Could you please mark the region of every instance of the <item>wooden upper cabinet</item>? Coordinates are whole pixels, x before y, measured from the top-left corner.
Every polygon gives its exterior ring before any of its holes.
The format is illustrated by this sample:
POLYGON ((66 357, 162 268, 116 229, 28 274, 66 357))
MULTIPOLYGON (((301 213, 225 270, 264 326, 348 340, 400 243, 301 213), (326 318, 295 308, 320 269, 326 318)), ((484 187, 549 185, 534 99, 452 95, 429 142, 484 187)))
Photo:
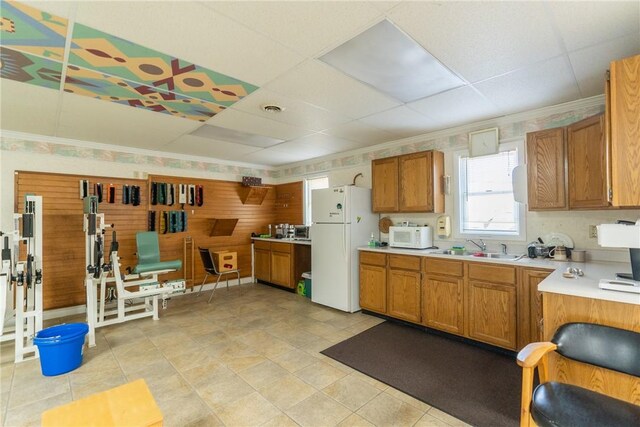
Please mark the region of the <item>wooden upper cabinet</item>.
POLYGON ((564 128, 556 128, 527 134, 527 162, 528 184, 528 210, 558 210, 567 208, 565 186, 565 159, 564 128))
POLYGON ((441 178, 444 172, 444 153, 437 151, 426 151, 417 153, 376 160, 372 161, 373 212, 432 212, 439 213, 444 212, 444 195, 441 178))
POLYGON ((598 115, 567 126, 567 153, 569 208, 605 208, 609 206, 608 170, 607 163, 608 153, 605 139, 604 122, 604 115, 598 115))
POLYGON ((398 157, 390 157, 392 158, 377 159, 372 161, 372 208, 373 212, 398 212, 398 157))
POLYGON ((606 106, 611 126, 611 170, 612 202, 613 206, 640 206, 640 153, 640 54, 610 64, 610 99, 606 106))

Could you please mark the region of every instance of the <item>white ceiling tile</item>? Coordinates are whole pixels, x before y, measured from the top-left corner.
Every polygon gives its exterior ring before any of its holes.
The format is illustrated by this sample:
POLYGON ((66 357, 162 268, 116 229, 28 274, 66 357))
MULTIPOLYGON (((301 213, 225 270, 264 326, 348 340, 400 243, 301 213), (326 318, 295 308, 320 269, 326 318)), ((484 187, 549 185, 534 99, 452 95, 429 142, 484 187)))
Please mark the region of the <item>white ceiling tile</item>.
POLYGON ((540 64, 499 77, 485 81, 474 86, 484 95, 498 107, 501 113, 513 113, 553 105, 578 99, 580 95, 574 76, 567 57, 563 55, 540 64))
POLYGON ((374 144, 386 142, 398 139, 398 135, 380 129, 359 121, 352 121, 323 131, 322 133, 353 141, 370 144, 374 144))
POLYGON ((446 66, 455 71, 471 83, 504 73, 563 53, 542 2, 403 2, 389 13, 389 17, 394 23, 413 37, 446 66))
POLYGON ((494 117, 498 114, 495 106, 470 86, 464 87, 455 89, 407 104, 411 108, 422 114, 426 115, 435 122, 434 127, 440 129, 457 125, 494 117))
POLYGON ((270 166, 278 166, 290 163, 301 161, 320 156, 311 155, 306 152, 280 151, 276 150, 272 147, 255 152, 243 156, 243 161, 245 162, 265 165, 270 166))
POLYGON ((244 111, 248 113, 261 116, 276 121, 317 131, 325 129, 351 120, 350 118, 296 99, 290 98, 282 94, 274 92, 261 88, 254 92, 237 103, 233 105, 233 109, 244 111), (261 106, 267 104, 275 104, 285 109, 281 112, 276 114, 263 111, 261 106))
POLYGON ((577 79, 582 97, 588 97, 604 93, 604 79, 605 73, 609 68, 611 60, 612 61, 635 55, 640 54, 640 35, 630 35, 575 51, 569 54, 570 61, 577 79))
POLYGON ((313 133, 313 131, 294 126, 245 112, 233 109, 227 109, 207 121, 207 124, 218 126, 259 135, 262 135, 284 140, 289 140, 313 133))
POLYGON ((199 122, 141 109, 77 95, 64 93, 62 100, 62 110, 58 130, 56 136, 138 148, 156 149, 201 125, 199 122))
POLYGON ((228 2, 208 2, 208 6, 281 43, 293 49, 304 56, 311 57, 330 46, 350 38, 382 14, 381 12, 370 4, 364 2, 326 1, 297 2, 293 1, 254 1, 228 2))
POLYGON ((241 160, 244 155, 261 150, 261 148, 220 141, 215 141, 210 139, 189 135, 185 135, 162 147, 161 151, 219 159, 232 160, 241 160))
POLYGON ((547 3, 568 51, 571 51, 596 44, 626 35, 634 35, 640 39, 640 1, 553 1, 547 3))
POLYGON ((437 126, 437 122, 431 118, 424 115, 406 106, 400 106, 384 112, 379 113, 360 119, 359 121, 394 134, 404 137, 423 134, 435 129, 437 126))
MULTIPOLYGON (((335 136, 322 133, 316 133, 296 140, 291 142, 299 143, 303 146, 311 147, 317 151, 315 152, 324 152, 324 154, 329 154, 342 152, 366 146, 363 143, 344 139, 335 136)), ((275 148, 282 150, 282 147, 279 146, 275 148)))
POLYGON ((380 0, 373 0, 372 2, 371 0, 371 5, 377 9, 383 12, 388 12, 395 7, 401 3, 401 0, 392 0, 388 1, 380 0))
POLYGON ((60 91, 6 79, 0 79, 0 125, 2 129, 52 136, 55 132, 57 124, 57 110, 60 91))
POLYGON ((355 119, 389 109, 401 103, 351 78, 327 65, 315 60, 308 60, 270 83, 265 88, 301 100, 355 119))
POLYGON ((261 85, 274 78, 303 60, 302 56, 197 2, 128 2, 98 1, 79 3, 76 18, 77 22, 156 50, 256 85, 261 85))

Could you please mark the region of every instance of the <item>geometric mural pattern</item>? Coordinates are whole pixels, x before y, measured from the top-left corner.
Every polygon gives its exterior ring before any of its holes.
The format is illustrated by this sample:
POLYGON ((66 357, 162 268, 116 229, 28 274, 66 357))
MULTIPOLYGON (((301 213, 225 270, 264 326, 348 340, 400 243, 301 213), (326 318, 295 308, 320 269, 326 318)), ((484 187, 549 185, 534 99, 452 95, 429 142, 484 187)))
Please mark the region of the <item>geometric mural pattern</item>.
POLYGON ((74 24, 69 60, 69 64, 95 70, 169 91, 227 106, 231 105, 258 88, 257 87, 241 81, 196 65, 91 28, 81 24, 74 24))
POLYGON ((164 91, 155 88, 97 72, 68 65, 64 87, 64 92, 77 94, 129 106, 203 122, 208 120, 226 107, 164 91))
POLYGON ((28 54, 16 51, 0 46, 0 77, 44 87, 59 90, 62 71, 62 64, 58 62, 28 54))
POLYGON ((203 122, 258 89, 258 87, 234 78, 100 31, 78 23, 73 24, 67 68, 63 66, 69 24, 68 20, 17 2, 0 0, 0 77, 58 90, 64 70, 66 74, 63 89, 67 92, 145 110, 203 122))
POLYGON ((0 7, 0 38, 2 45, 24 52, 30 53, 62 62, 64 55, 64 50, 68 24, 68 20, 13 1, 2 1, 0 7))

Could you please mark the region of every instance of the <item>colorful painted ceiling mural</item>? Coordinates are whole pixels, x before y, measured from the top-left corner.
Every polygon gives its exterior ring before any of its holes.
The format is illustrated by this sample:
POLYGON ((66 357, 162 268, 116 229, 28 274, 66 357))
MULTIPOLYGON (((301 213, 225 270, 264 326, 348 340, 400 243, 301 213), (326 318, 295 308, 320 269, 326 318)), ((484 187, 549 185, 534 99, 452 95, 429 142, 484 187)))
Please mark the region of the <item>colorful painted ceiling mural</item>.
POLYGON ((63 91, 106 101, 203 122, 254 91, 259 87, 111 35, 78 23, 69 24, 67 20, 14 1, 2 1, 0 8, 0 44, 2 59, 0 63, 0 77, 53 89, 60 90, 60 82, 64 75, 63 91), (64 59, 69 25, 73 25, 67 64, 64 59))

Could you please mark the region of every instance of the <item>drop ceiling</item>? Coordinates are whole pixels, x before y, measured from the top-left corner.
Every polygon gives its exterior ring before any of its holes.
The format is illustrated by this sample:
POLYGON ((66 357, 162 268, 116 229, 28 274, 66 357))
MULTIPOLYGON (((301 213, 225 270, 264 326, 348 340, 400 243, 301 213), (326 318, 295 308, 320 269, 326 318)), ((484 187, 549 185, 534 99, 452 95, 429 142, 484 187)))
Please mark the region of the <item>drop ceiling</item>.
POLYGON ((57 49, 47 53, 37 47, 42 42, 9 43, 4 20, 0 32, 3 54, 29 58, 33 64, 23 69, 38 76, 31 84, 10 78, 6 60, 2 61, 0 125, 2 129, 226 160, 276 166, 352 150, 459 125, 597 95, 603 93, 603 77, 610 61, 640 53, 640 2, 500 2, 328 1, 305 2, 161 1, 119 2, 28 1, 18 3, 53 15, 69 27, 54 27, 48 34, 57 49), (384 21, 420 45, 460 82, 455 87, 407 103, 321 60, 384 21), (102 43, 105 52, 114 52, 114 46, 128 55, 124 59, 152 58, 147 63, 178 69, 196 63, 189 76, 171 87, 121 67, 99 63, 80 49, 88 43, 102 43), (264 104, 277 104, 284 110, 276 114, 261 110, 264 104), (208 91, 196 85, 203 81, 208 91))

